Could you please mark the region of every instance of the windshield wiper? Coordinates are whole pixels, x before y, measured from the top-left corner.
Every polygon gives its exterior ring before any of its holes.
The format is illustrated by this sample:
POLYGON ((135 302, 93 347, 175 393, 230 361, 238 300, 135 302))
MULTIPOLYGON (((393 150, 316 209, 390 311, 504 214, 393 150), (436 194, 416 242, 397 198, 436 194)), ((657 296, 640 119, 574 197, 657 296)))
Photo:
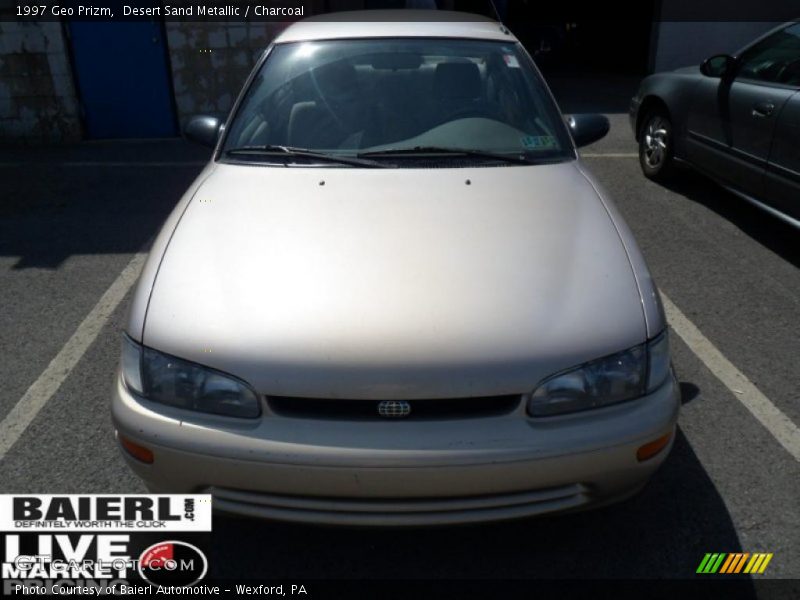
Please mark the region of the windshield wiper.
POLYGON ((362 158, 339 155, 314 151, 309 149, 280 145, 255 145, 232 148, 225 151, 226 156, 249 155, 275 155, 290 156, 314 159, 318 160, 371 168, 386 168, 390 166, 385 163, 369 160, 362 158))
POLYGON ((533 164, 533 161, 521 154, 506 154, 480 150, 433 146, 417 146, 413 147, 408 147, 394 148, 360 153, 355 156, 362 158, 384 156, 412 156, 416 155, 423 156, 433 156, 437 155, 456 156, 463 156, 484 158, 520 164, 533 164))

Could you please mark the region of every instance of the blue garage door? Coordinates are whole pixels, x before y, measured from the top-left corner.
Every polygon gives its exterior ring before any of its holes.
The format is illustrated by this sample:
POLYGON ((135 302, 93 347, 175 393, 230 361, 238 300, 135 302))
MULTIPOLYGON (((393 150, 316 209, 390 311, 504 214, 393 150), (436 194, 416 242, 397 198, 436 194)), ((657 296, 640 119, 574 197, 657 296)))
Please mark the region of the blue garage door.
POLYGON ((73 21, 68 24, 78 91, 80 95, 88 138, 141 138, 174 136, 176 129, 163 25, 158 21, 136 22, 87 22, 73 21))

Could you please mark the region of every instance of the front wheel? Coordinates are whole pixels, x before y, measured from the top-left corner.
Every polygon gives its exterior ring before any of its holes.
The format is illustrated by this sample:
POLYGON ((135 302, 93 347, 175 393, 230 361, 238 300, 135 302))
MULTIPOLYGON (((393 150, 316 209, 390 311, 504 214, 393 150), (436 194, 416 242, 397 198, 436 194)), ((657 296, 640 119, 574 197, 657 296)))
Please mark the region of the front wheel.
POLYGON ((645 176, 656 181, 665 181, 671 177, 674 171, 673 148, 674 143, 672 124, 668 117, 659 110, 648 115, 641 132, 639 143, 639 159, 642 170, 645 176))

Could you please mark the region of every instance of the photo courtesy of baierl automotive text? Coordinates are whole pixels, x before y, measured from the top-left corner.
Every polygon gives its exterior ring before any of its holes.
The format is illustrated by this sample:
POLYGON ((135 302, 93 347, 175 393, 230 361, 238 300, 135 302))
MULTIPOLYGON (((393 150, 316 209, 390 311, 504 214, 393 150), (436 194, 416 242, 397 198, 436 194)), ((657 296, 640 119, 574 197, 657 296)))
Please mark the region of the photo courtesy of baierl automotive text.
POLYGON ((682 0, 547 5, 516 0, 247 0, 14 3, 0 7, 0 408, 0 592, 5 596, 157 596, 339 598, 559 598, 783 600, 800 596, 800 106, 800 8, 791 0, 692 3, 682 0))

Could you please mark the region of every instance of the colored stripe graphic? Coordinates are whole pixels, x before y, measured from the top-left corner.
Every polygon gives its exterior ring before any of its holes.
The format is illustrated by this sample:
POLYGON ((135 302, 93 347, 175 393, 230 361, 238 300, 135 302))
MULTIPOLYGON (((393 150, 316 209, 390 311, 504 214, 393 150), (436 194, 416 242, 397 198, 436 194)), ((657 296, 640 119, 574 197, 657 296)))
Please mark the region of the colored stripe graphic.
POLYGON ((768 563, 769 563, 773 556, 773 553, 769 553, 765 555, 765 559, 764 560, 761 564, 760 568, 758 572, 759 574, 764 573, 768 563))
POLYGON ((743 553, 734 553, 734 558, 731 563, 726 573, 732 574, 736 572, 737 568, 739 568, 741 562, 744 555, 743 553))
POLYGON ((710 573, 716 573, 722 563, 722 562, 726 555, 725 553, 720 553, 716 561, 711 568, 710 573))
POLYGON ((737 573, 741 572, 742 568, 743 568, 744 564, 749 556, 749 553, 743 553, 734 571, 732 572, 737 573))
POLYGON ((751 561, 751 565, 748 565, 750 573, 755 573, 757 572, 761 562, 763 561, 764 555, 762 554, 755 554, 754 557, 755 561, 751 561))
POLYGON ((696 573, 702 573, 706 572, 704 570, 706 566, 710 559, 711 555, 710 553, 706 553, 703 559, 698 567, 696 571, 696 573))
POLYGON ((741 552, 732 554, 733 559, 732 559, 731 563, 725 573, 734 573, 736 569, 741 561, 743 555, 741 552))
POLYGON ((734 560, 738 555, 734 553, 735 554, 728 554, 728 555, 719 572, 722 573, 729 573, 728 568, 729 569, 734 560))
POLYGON ((773 553, 706 553, 696 571, 699 574, 736 574, 740 573, 749 574, 760 574, 764 573, 768 564, 773 557, 773 553))
POLYGON ((697 573, 711 574, 716 573, 726 555, 725 553, 714 553, 712 554, 706 554, 703 560, 697 570, 697 573))

